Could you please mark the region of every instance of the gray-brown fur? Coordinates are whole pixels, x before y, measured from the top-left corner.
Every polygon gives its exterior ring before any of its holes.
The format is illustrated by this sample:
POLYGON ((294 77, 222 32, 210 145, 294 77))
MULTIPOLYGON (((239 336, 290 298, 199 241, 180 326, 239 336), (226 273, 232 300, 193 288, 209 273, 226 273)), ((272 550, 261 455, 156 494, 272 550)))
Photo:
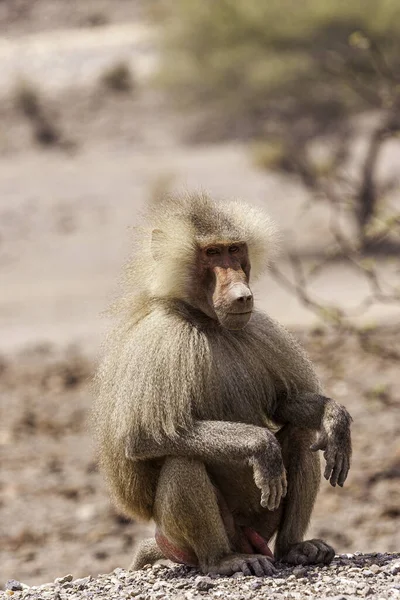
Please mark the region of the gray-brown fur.
MULTIPOLYGON (((309 448, 324 449, 327 460, 326 477, 342 485, 347 474, 351 451, 348 414, 344 408, 321 395, 320 385, 310 361, 293 337, 270 317, 255 311, 245 328, 230 330, 199 308, 196 253, 207 244, 241 242, 258 277, 274 251, 273 228, 264 214, 239 203, 218 204, 204 196, 170 199, 152 210, 135 258, 127 267, 125 296, 115 305, 120 321, 109 335, 96 379, 97 395, 94 414, 101 463, 117 505, 129 516, 155 520, 160 530, 180 548, 195 553, 203 571, 229 574, 237 570, 268 574, 272 568, 265 557, 238 553, 240 529, 249 525, 268 540, 277 532, 275 555, 293 562, 327 562, 333 557, 330 547, 319 540, 302 543, 318 489, 320 476, 318 455, 309 448), (276 436, 271 428, 274 423, 282 427, 276 436)), ((134 568, 143 567, 144 545, 135 560, 134 568)))

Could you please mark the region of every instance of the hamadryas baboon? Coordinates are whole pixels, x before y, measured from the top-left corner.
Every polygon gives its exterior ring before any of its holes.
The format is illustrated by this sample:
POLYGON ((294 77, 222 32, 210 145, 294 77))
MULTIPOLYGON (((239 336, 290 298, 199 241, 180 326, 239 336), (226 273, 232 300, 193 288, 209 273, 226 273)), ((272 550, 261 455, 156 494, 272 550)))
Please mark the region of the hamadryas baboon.
POLYGON ((187 564, 199 565, 203 572, 229 574, 238 571, 260 575, 271 574, 274 569, 268 542, 276 534, 274 556, 291 564, 329 563, 335 551, 322 540, 303 541, 320 482, 319 448, 326 459, 325 478, 342 486, 349 470, 351 453, 350 418, 346 409, 323 395, 311 362, 290 334, 266 314, 255 310, 249 281, 258 278, 275 250, 274 227, 263 212, 239 202, 219 203, 202 194, 168 199, 152 207, 135 255, 127 267, 125 293, 117 305, 118 323, 108 338, 97 376, 97 398, 94 412, 101 464, 116 502, 126 514, 136 518, 155 519, 156 539, 143 541, 131 568, 138 568, 163 556, 187 564))

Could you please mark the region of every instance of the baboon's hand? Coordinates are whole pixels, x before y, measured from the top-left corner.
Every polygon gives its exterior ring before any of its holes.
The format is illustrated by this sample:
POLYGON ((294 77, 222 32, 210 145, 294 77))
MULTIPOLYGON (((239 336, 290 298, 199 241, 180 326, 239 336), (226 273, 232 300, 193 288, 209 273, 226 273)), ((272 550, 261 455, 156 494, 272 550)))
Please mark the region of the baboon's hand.
POLYGON ((276 448, 270 450, 262 456, 253 456, 249 463, 253 466, 254 478, 255 484, 261 491, 261 505, 270 510, 274 510, 278 508, 282 498, 286 496, 287 490, 287 483, 286 474, 282 459, 280 447, 276 443, 276 448))
POLYGON ((342 488, 347 477, 350 468, 351 452, 351 444, 350 431, 341 431, 340 434, 336 433, 329 434, 324 428, 318 434, 316 442, 311 447, 311 451, 323 450, 326 463, 324 474, 325 479, 329 480, 332 486, 340 485, 342 488))

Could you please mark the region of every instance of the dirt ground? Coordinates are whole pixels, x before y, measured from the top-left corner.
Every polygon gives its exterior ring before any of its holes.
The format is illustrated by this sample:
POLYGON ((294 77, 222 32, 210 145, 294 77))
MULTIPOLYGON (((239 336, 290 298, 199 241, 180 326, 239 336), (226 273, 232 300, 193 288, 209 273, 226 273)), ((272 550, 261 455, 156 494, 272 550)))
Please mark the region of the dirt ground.
MULTIPOLYGON (((43 113, 35 120, 21 109, 21 90, 16 76, 16 89, 0 91, 0 254, 0 413, 0 585, 9 578, 40 584, 70 571, 75 577, 106 572, 129 563, 134 543, 147 532, 144 525, 128 522, 112 508, 96 464, 88 426, 89 382, 105 322, 98 315, 112 297, 116 275, 130 245, 126 227, 136 224, 147 198, 161 182, 170 181, 174 190, 203 189, 221 197, 240 197, 266 208, 283 229, 283 245, 298 247, 306 256, 317 253, 329 238, 329 214, 322 204, 304 213, 304 193, 290 181, 254 170, 246 149, 238 144, 190 147, 182 144, 178 134, 187 124, 165 113, 156 94, 143 93, 135 87, 123 94, 102 87, 97 78, 86 88, 58 90, 54 96, 43 95, 40 87, 35 90, 43 113), (58 136, 56 143, 46 145, 37 140, 44 114, 58 136)), ((357 341, 309 331, 316 318, 267 275, 256 291, 257 304, 298 333, 315 361, 327 393, 346 405, 354 417, 354 461, 349 480, 344 489, 333 489, 324 481, 309 534, 324 537, 340 551, 398 551, 400 547, 400 398, 398 390, 398 359, 394 353, 382 353, 380 347, 399 349, 398 307, 376 306, 367 314, 370 320, 390 324, 373 341, 374 353, 362 351, 357 341)), ((97 27, 139 20, 143 14, 141 2, 127 0, 72 2, 65 0, 11 0, 0 3, 0 33, 10 39, 61 29, 97 27)), ((314 282, 313 292, 321 298, 354 307, 366 293, 365 282, 343 264, 334 264, 314 282)), ((390 277, 399 277, 398 260, 381 260, 380 269, 390 277)), ((382 170, 395 167, 399 151, 391 147, 382 158, 382 170)))

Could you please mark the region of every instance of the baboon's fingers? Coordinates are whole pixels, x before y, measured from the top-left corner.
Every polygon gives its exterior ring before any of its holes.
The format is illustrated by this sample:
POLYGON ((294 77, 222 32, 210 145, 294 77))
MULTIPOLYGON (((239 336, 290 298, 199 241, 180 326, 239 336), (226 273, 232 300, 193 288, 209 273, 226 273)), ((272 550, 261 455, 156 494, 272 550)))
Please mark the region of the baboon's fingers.
POLYGON ((265 575, 272 575, 276 573, 276 569, 269 559, 265 557, 263 557, 258 559, 260 564, 262 565, 263 569, 265 575))
POLYGON ((335 550, 330 546, 321 540, 315 539, 314 538, 313 542, 318 548, 318 553, 317 558, 318 562, 328 564, 332 561, 335 555, 335 550))
POLYGON ((265 508, 267 508, 269 500, 270 492, 270 486, 266 484, 262 490, 261 497, 261 506, 265 508))
POLYGON ((341 472, 339 476, 338 483, 338 484, 342 488, 347 478, 350 466, 349 461, 347 457, 345 457, 343 461, 343 464, 341 472))
POLYGON ((287 479, 286 472, 284 469, 281 480, 282 482, 282 497, 283 499, 286 495, 287 493, 287 479))
POLYGON ((253 558, 249 560, 251 567, 253 571, 256 576, 260 577, 264 576, 264 569, 260 562, 257 558, 253 558))
POLYGON ((303 554, 308 557, 309 561, 312 562, 317 562, 316 559, 318 554, 319 548, 311 541, 307 542, 305 542, 303 546, 303 554))
POLYGON ((253 575, 252 574, 251 570, 246 562, 245 563, 244 559, 241 565, 241 571, 242 571, 244 575, 249 576, 253 575))
POLYGON ((274 510, 277 498, 277 488, 275 483, 273 483, 270 487, 270 493, 267 507, 268 507, 269 510, 274 510))
POLYGON ((342 470, 343 460, 343 458, 339 453, 336 458, 336 462, 331 474, 330 481, 331 485, 334 487, 336 486, 339 476, 342 470))
POLYGON ((275 507, 273 508, 277 509, 279 506, 281 502, 283 495, 283 487, 281 479, 280 478, 277 482, 276 487, 276 494, 275 507))
POLYGON ((324 457, 326 460, 326 465, 325 469, 324 474, 325 479, 329 480, 331 473, 334 468, 335 465, 336 453, 331 453, 326 451, 325 453, 324 451, 324 457))

